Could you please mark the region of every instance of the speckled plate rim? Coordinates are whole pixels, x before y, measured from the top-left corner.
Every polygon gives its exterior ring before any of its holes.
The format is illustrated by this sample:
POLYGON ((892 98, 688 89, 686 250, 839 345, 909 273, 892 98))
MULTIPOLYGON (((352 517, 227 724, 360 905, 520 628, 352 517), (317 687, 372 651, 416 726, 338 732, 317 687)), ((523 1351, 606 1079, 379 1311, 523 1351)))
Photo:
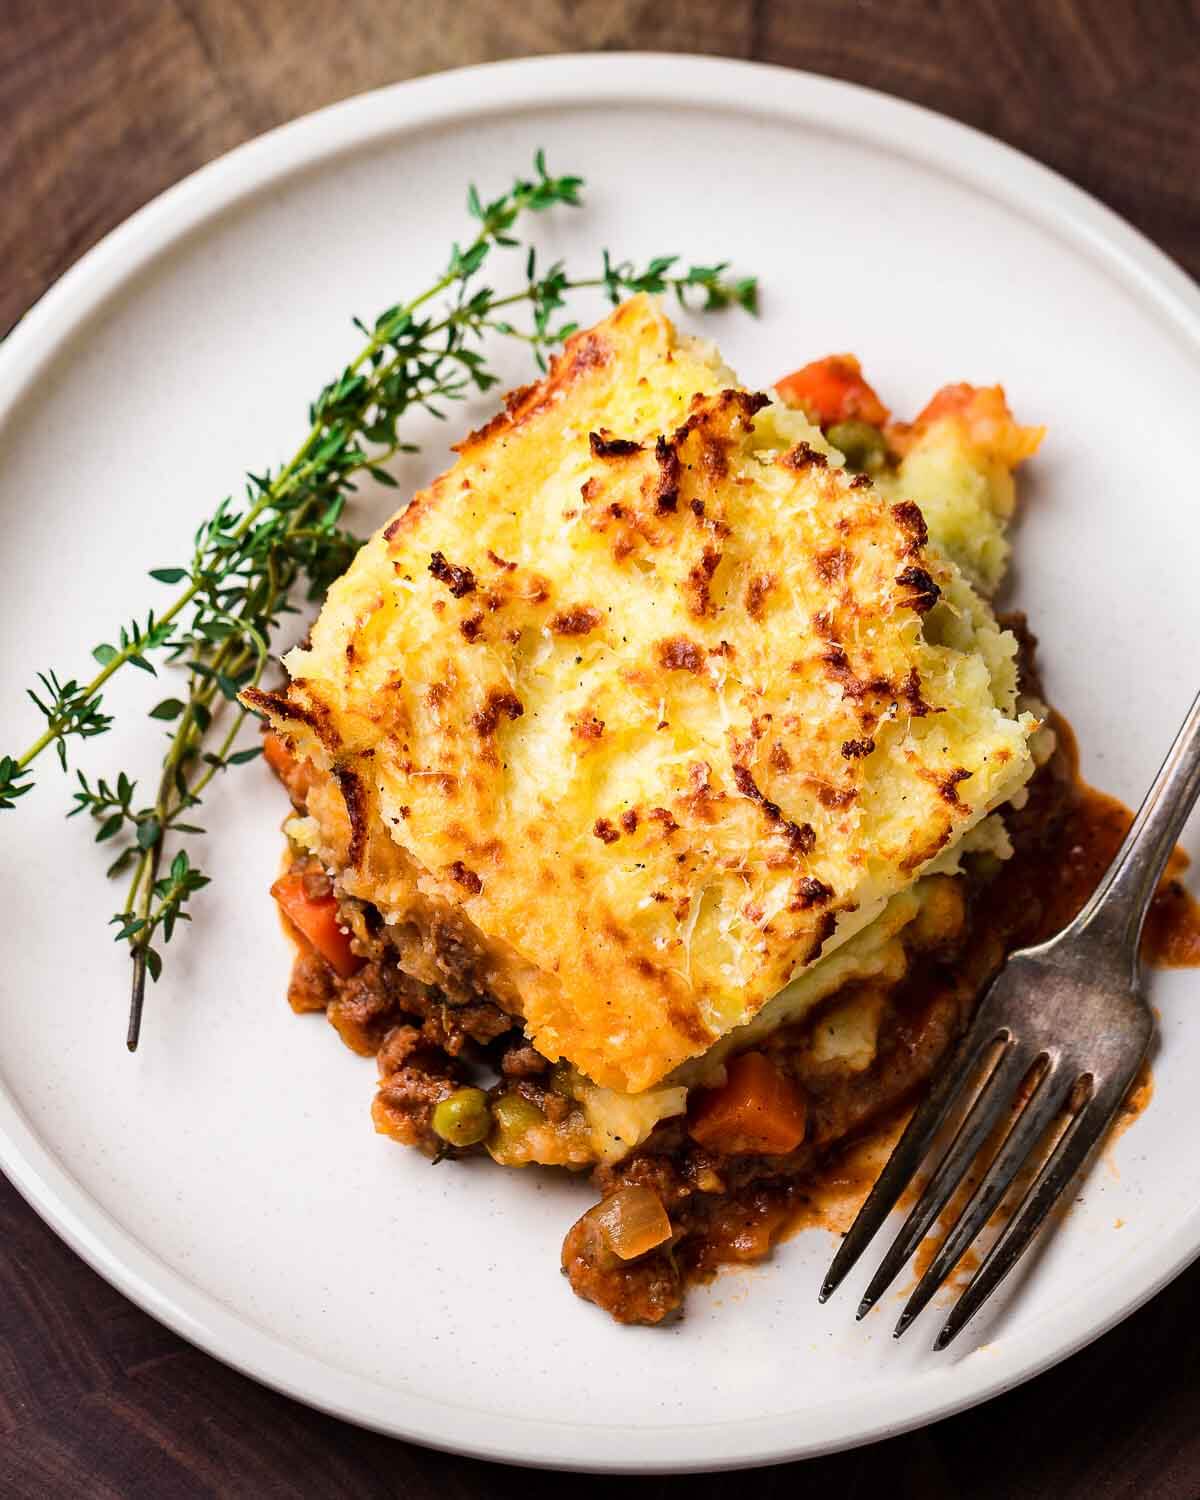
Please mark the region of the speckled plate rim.
MULTIPOLYGON (((981 191, 1073 246, 1175 334, 1200 367, 1200 289, 1145 238, 1081 190, 1009 147, 921 108, 845 83, 766 65, 670 54, 623 54, 533 58, 441 74, 363 95, 290 123, 221 157, 152 201, 86 254, 15 327, 0 348, 0 431, 52 362, 111 299, 132 287, 149 266, 205 223, 300 172, 381 141, 511 110, 560 106, 617 107, 626 102, 721 110, 839 133, 922 164, 981 191)), ((939 1419, 1013 1387, 1074 1352, 1137 1308, 1200 1254, 1200 1207, 1184 1215, 1173 1230, 1131 1256, 1122 1274, 1096 1286, 1085 1310, 1078 1300, 958 1363, 935 1367, 896 1392, 859 1394, 810 1414, 730 1422, 639 1428, 505 1416, 424 1398, 346 1373, 297 1348, 197 1288, 112 1219, 37 1138, 11 1095, 0 1090, 0 1166, 39 1214, 102 1276, 177 1333, 237 1369, 300 1401, 388 1434, 476 1457, 537 1466, 612 1472, 685 1472, 782 1462, 865 1443, 939 1419)))

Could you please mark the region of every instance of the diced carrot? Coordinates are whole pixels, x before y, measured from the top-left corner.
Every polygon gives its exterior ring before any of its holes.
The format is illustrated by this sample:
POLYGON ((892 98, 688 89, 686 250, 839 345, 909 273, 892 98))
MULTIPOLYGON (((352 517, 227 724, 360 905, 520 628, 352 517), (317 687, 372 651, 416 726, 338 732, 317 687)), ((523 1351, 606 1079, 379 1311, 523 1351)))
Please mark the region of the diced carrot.
POLYGON ((752 1154, 782 1155, 795 1150, 805 1138, 807 1111, 804 1095, 792 1081, 785 1077, 763 1053, 746 1051, 727 1064, 727 1081, 721 1088, 699 1091, 689 1109, 688 1132, 697 1142, 725 1155, 752 1154))
POLYGON ((1023 427, 1016 422, 1009 408, 1002 386, 980 387, 961 382, 942 387, 931 399, 909 427, 896 423, 896 431, 889 434, 898 450, 905 453, 924 432, 937 423, 952 419, 961 423, 970 442, 981 453, 1011 469, 1037 451, 1045 431, 1043 427, 1023 427))
POLYGON ((301 935, 330 965, 341 978, 350 978, 366 961, 352 951, 349 937, 339 925, 336 899, 332 894, 314 898, 308 894, 302 875, 290 874, 279 878, 271 888, 271 893, 288 919, 301 935))
POLYGON ((281 781, 285 781, 296 771, 298 764, 297 760, 291 749, 281 736, 273 732, 268 732, 263 735, 263 756, 267 763, 281 781))
POLYGON ((858 420, 881 427, 887 422, 890 414, 873 389, 862 376, 860 362, 852 355, 833 355, 811 363, 776 382, 776 390, 781 399, 790 406, 803 408, 811 420, 824 427, 852 420, 858 420))
POLYGON ((297 756, 285 738, 271 731, 263 735, 263 748, 264 758, 288 793, 294 805, 302 809, 305 803, 313 780, 314 768, 311 761, 297 756))
MULTIPOLYGON (((953 415, 965 416, 975 404, 977 397, 984 395, 984 390, 965 382, 958 382, 943 386, 934 395, 915 419, 914 426, 926 426, 946 416, 953 415)), ((1004 394, 1000 391, 1001 401, 1004 394)))

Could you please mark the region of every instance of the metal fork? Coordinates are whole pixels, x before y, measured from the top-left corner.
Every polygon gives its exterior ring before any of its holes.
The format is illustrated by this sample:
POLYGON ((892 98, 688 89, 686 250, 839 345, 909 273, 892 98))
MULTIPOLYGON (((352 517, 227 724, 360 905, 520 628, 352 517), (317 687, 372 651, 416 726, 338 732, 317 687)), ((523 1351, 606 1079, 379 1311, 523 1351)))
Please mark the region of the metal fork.
POLYGON ((910 1121, 833 1261, 820 1293, 822 1303, 834 1292, 891 1212, 973 1079, 983 1077, 975 1097, 857 1308, 859 1320, 878 1301, 943 1212, 981 1149, 1011 1112, 1011 1123, 977 1184, 901 1313, 894 1335, 898 1338, 930 1301, 992 1216, 1012 1184, 1056 1124, 1066 1124, 1008 1222, 952 1309, 933 1347, 944 1350, 1011 1270, 1116 1114, 1149 1048, 1155 1022, 1141 991, 1138 951, 1143 921, 1166 862, 1200 792, 1200 700, 1198 696, 1131 828, 1095 892, 1074 920, 1059 935, 1040 945, 1014 952, 986 993, 958 1050, 910 1121))

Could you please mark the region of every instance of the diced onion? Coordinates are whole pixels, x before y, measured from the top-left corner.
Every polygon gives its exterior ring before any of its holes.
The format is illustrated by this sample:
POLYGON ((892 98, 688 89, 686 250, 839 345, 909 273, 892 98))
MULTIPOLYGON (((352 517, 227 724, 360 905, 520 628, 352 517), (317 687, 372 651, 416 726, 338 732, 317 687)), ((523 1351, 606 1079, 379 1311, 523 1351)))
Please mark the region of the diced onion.
POLYGON ((658 1196, 647 1187, 631 1186, 620 1190, 597 1205, 587 1216, 599 1229, 610 1249, 622 1260, 634 1259, 670 1238, 672 1231, 669 1219, 658 1196))

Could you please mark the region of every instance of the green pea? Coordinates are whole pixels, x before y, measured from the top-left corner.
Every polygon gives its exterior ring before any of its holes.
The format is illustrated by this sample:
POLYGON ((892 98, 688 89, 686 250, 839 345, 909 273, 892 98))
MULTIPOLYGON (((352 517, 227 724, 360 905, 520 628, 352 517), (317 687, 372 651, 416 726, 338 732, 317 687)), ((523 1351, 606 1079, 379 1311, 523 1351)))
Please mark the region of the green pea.
POLYGON ((542 1110, 518 1093, 514 1091, 501 1094, 492 1103, 493 1129, 487 1141, 487 1150, 494 1160, 505 1166, 522 1166, 534 1159, 531 1133, 546 1125, 546 1120, 542 1110))
POLYGON ((441 1139, 456 1147, 466 1147, 483 1141, 489 1134, 491 1122, 486 1093, 478 1088, 464 1086, 436 1104, 432 1116, 432 1129, 441 1139))
POLYGON ((513 1137, 524 1135, 527 1131, 544 1123, 545 1118, 541 1110, 517 1092, 502 1094, 494 1103, 494 1115, 498 1128, 506 1135, 513 1137))
POLYGON ((859 420, 848 420, 833 425, 826 432, 827 440, 842 452, 847 468, 860 471, 875 470, 883 467, 887 460, 887 450, 883 435, 875 426, 859 420))

